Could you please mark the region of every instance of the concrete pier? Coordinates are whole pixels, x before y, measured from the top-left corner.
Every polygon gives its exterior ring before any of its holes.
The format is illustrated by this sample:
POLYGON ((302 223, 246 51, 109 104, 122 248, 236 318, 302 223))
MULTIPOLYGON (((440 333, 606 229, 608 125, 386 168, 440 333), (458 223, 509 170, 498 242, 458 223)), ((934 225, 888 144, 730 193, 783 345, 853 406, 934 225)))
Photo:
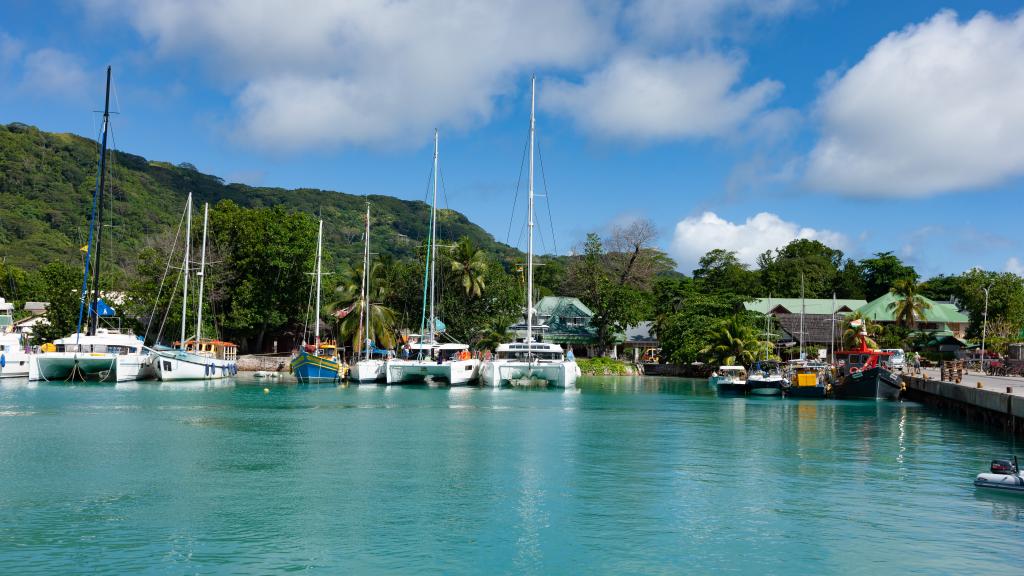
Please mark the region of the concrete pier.
POLYGON ((903 381, 906 387, 903 397, 930 405, 971 420, 999 427, 1013 434, 1024 435, 1024 378, 990 376, 972 373, 964 374, 960 383, 941 381, 939 369, 925 369, 922 375, 903 374, 903 381))

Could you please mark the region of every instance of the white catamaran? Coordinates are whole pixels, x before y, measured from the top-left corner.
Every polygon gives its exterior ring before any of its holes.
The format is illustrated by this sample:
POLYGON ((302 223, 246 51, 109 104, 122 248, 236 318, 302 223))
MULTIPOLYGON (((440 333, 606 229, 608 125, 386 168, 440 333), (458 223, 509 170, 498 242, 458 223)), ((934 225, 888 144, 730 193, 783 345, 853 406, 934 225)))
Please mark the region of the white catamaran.
MULTIPOLYGON (((409 349, 416 357, 409 359, 392 359, 387 361, 385 366, 386 380, 388 384, 423 382, 428 377, 446 382, 452 385, 468 384, 477 380, 480 361, 471 357, 467 345, 459 343, 441 343, 436 340, 439 325, 435 313, 436 244, 438 165, 438 133, 435 129, 433 167, 433 199, 431 207, 431 221, 426 270, 424 281, 429 287, 429 322, 421 332, 424 336, 424 342, 409 343, 409 349)), ((427 316, 428 302, 425 297, 422 316, 427 316)))
MULTIPOLYGON (((106 92, 101 134, 99 167, 93 201, 83 279, 77 333, 54 341, 51 345, 45 345, 41 353, 32 355, 29 367, 29 380, 124 382, 138 379, 143 368, 148 365, 148 351, 139 337, 112 327, 100 327, 101 316, 113 316, 114 311, 102 301, 99 288, 104 204, 103 195, 106 182, 107 139, 109 124, 109 109, 111 69, 108 65, 106 76, 106 92), (93 276, 91 290, 89 285, 90 265, 93 276)), ((112 317, 107 323, 113 323, 112 317)))
POLYGON ((374 351, 375 347, 372 335, 370 307, 370 280, 371 276, 370 261, 370 206, 367 202, 365 233, 364 238, 364 256, 362 280, 361 286, 362 314, 359 333, 363 341, 363 357, 356 362, 351 368, 348 375, 349 380, 358 383, 372 383, 385 379, 385 359, 380 357, 374 357, 374 351))
POLYGON ((0 378, 26 377, 29 373, 29 366, 32 355, 28 342, 27 335, 16 330, 13 317, 14 306, 0 296, 0 378))
POLYGON ((192 196, 190 192, 187 199, 186 214, 186 228, 183 263, 183 282, 181 324, 181 337, 177 348, 172 350, 155 350, 151 355, 150 362, 157 378, 162 381, 183 380, 204 380, 225 378, 237 374, 237 348, 233 343, 202 337, 202 321, 209 205, 204 203, 203 232, 201 262, 198 274, 199 286, 197 302, 196 332, 194 339, 186 339, 186 334, 188 303, 188 284, 190 268, 191 221, 192 217, 192 196))
POLYGON ((526 332, 525 342, 506 343, 499 345, 493 358, 483 363, 480 370, 480 379, 485 386, 498 387, 505 385, 533 385, 540 384, 569 389, 575 388, 575 382, 580 373, 580 369, 574 360, 566 358, 561 347, 557 344, 534 341, 533 276, 534 183, 535 98, 536 94, 536 77, 531 80, 530 149, 529 168, 529 188, 527 221, 529 232, 528 236, 526 332))

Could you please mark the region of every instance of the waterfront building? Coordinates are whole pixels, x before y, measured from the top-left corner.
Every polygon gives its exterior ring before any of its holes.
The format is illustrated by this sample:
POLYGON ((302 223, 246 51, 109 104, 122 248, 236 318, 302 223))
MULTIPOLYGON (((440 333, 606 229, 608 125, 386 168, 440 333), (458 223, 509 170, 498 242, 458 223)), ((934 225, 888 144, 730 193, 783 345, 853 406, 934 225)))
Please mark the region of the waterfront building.
POLYGON ((776 344, 780 349, 798 347, 801 339, 810 356, 818 356, 820 350, 827 350, 834 342, 838 344, 841 340, 844 329, 843 318, 868 303, 862 299, 760 298, 744 303, 744 308, 748 311, 772 315, 777 323, 776 344), (833 323, 833 311, 836 315, 833 323))
MULTIPOLYGON (((915 330, 929 334, 934 338, 950 335, 963 339, 970 324, 969 317, 958 309, 956 305, 950 302, 937 301, 921 296, 919 298, 928 305, 923 315, 915 324, 915 330)), ((855 310, 860 313, 867 319, 880 324, 892 324, 896 322, 896 313, 894 304, 901 298, 893 293, 887 293, 855 310)))
MULTIPOLYGON (((577 298, 564 296, 544 296, 534 306, 534 330, 541 332, 543 341, 570 347, 577 356, 592 356, 598 343, 597 329, 591 325, 594 313, 577 298)), ((519 340, 526 337, 526 326, 524 321, 509 327, 519 340)))

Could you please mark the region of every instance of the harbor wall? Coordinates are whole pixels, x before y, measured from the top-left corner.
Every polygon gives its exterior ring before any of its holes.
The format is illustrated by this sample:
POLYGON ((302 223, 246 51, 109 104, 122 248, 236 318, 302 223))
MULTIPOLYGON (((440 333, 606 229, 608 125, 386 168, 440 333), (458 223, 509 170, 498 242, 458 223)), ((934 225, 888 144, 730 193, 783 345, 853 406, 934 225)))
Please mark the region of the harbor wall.
POLYGON ((287 371, 289 366, 289 356, 285 355, 273 355, 252 354, 248 355, 240 355, 237 360, 238 371, 287 371))
POLYGON ((962 383, 950 382, 918 376, 904 375, 903 380, 906 387, 903 396, 908 399, 935 407, 950 415, 996 427, 1015 435, 1024 436, 1024 395, 1014 393, 1014 388, 996 382, 965 378, 962 383))

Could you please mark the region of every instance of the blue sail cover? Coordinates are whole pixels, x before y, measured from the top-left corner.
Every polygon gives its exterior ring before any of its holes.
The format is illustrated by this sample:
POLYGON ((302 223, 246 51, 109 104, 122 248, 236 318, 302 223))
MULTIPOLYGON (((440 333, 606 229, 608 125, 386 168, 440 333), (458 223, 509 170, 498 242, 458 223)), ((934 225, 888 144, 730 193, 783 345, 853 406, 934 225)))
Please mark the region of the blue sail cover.
POLYGON ((96 312, 98 316, 115 316, 115 310, 104 302, 103 299, 100 299, 96 302, 94 312, 96 312))

